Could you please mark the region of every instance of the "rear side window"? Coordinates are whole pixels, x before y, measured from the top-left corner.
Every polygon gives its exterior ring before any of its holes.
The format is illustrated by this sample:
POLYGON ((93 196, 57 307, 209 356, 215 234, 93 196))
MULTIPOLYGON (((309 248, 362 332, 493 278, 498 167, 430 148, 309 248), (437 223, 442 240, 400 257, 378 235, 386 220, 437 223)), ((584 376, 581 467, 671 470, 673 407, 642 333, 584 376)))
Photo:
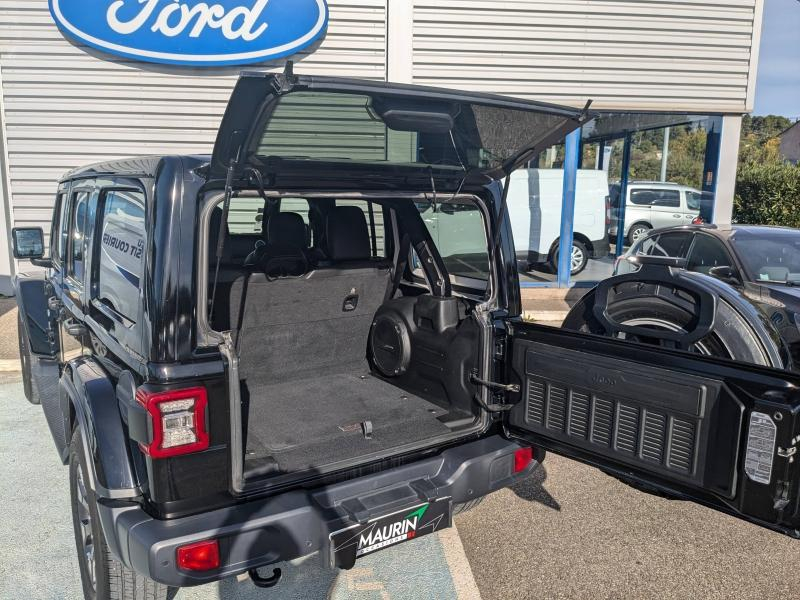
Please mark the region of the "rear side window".
POLYGON ((145 219, 144 196, 141 192, 132 190, 112 190, 106 192, 101 221, 101 234, 99 260, 99 267, 97 271, 97 299, 120 315, 132 322, 137 322, 139 290, 143 273, 145 237, 145 219))
POLYGON ((642 189, 631 190, 631 203, 638 205, 651 206, 676 207, 680 207, 680 192, 677 190, 664 190, 642 189))
POLYGON ((691 210, 700 210, 701 206, 701 194, 696 192, 688 191, 687 190, 686 195, 687 208, 691 210))
POLYGON ((489 280, 489 265, 488 246, 482 213, 476 204, 448 202, 439 204, 418 203, 417 207, 441 256, 453 284, 470 287, 469 282, 458 281, 463 278, 484 282, 489 280))

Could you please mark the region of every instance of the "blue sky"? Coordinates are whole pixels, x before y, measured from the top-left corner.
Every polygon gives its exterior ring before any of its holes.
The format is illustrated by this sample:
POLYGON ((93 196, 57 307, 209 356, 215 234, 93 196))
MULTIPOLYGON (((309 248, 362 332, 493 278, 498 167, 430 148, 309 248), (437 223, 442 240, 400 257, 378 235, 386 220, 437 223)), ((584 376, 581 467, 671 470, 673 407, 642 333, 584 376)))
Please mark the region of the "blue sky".
POLYGON ((800 119, 800 0, 765 0, 765 7, 760 52, 754 114, 758 115, 775 114, 800 119))

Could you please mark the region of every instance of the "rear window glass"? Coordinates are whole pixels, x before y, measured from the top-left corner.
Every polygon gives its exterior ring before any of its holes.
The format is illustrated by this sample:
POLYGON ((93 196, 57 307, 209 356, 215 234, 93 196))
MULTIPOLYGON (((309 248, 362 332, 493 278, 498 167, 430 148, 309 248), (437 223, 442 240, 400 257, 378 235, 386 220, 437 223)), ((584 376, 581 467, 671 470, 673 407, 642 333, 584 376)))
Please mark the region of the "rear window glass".
POLYGON ((103 208, 101 227, 100 254, 97 287, 97 298, 118 313, 134 323, 138 317, 138 295, 144 266, 145 222, 144 195, 136 191, 116 190, 107 192, 103 208))
POLYGON ((278 99, 262 133, 256 152, 260 157, 366 162, 379 162, 459 168, 495 168, 564 122, 566 117, 559 114, 475 104, 397 99, 382 95, 377 96, 324 92, 294 92, 278 99), (433 125, 409 121, 400 114, 410 106, 416 111, 430 111, 451 119, 451 127, 442 129, 440 121, 433 125))

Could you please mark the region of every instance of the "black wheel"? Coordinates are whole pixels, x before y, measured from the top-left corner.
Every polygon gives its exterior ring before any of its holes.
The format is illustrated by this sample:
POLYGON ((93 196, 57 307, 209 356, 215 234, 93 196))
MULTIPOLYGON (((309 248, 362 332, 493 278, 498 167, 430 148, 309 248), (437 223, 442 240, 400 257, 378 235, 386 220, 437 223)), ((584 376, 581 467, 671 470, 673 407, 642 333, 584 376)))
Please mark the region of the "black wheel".
MULTIPOLYGON (((628 336, 622 333, 616 335, 620 339, 628 339, 636 342, 667 347, 671 346, 657 335, 662 331, 679 332, 692 330, 699 311, 694 296, 673 286, 635 283, 625 283, 614 288, 608 304, 608 315, 614 322, 653 330, 653 335, 628 336)), ((718 304, 714 329, 705 337, 691 346, 690 351, 709 356, 714 356, 769 366, 769 357, 759 342, 751 326, 731 305, 721 298, 718 304)), ((562 328, 602 335, 609 335, 593 314, 594 292, 590 292, 575 305, 563 323, 562 328)))
POLYGON ((481 497, 473 499, 463 503, 458 503, 453 506, 453 514, 456 515, 464 513, 473 509, 479 505, 483 502, 484 498, 482 495, 481 497))
POLYGON ((32 380, 32 373, 31 364, 32 358, 28 340, 24 328, 21 315, 18 311, 18 342, 20 359, 24 394, 27 400, 33 404, 40 405, 40 399, 35 386, 32 380))
MULTIPOLYGON (((588 264, 589 256, 586 246, 581 242, 577 240, 573 240, 570 262, 571 269, 570 274, 574 276, 578 274, 584 270, 588 264)), ((550 265, 554 272, 558 272, 559 252, 559 248, 557 244, 551 253, 550 265)))
POLYGON ((96 499, 90 485, 84 454, 82 450, 80 431, 76 430, 73 434, 70 449, 69 472, 72 513, 77 552, 84 597, 88 600, 166 600, 175 596, 177 590, 151 580, 127 568, 113 557, 107 545, 98 519, 96 499))
POLYGON ((630 246, 632 246, 639 241, 644 237, 650 232, 651 228, 648 224, 644 223, 635 223, 630 229, 628 233, 628 242, 630 246))

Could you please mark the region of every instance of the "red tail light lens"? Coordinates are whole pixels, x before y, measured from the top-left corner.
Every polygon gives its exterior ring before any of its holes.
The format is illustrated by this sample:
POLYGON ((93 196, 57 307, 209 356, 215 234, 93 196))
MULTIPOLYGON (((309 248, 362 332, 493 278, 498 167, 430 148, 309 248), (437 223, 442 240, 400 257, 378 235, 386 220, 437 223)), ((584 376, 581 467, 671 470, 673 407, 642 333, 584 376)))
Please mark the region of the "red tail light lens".
POLYGON ((698 216, 692 220, 692 224, 695 225, 701 225, 705 223, 704 219, 702 217, 698 216))
POLYGON ((153 458, 164 458, 206 450, 209 444, 206 422, 207 392, 201 387, 153 393, 142 389, 137 391, 136 398, 149 414, 152 436, 150 443, 140 445, 143 451, 153 458))
POLYGON ((514 456, 514 472, 518 473, 526 469, 530 465, 533 460, 533 449, 530 447, 523 447, 515 451, 514 456))
POLYGON ((180 547, 177 550, 177 563, 179 568, 183 570, 194 571, 207 571, 219 568, 220 562, 219 546, 217 540, 209 540, 180 547))

